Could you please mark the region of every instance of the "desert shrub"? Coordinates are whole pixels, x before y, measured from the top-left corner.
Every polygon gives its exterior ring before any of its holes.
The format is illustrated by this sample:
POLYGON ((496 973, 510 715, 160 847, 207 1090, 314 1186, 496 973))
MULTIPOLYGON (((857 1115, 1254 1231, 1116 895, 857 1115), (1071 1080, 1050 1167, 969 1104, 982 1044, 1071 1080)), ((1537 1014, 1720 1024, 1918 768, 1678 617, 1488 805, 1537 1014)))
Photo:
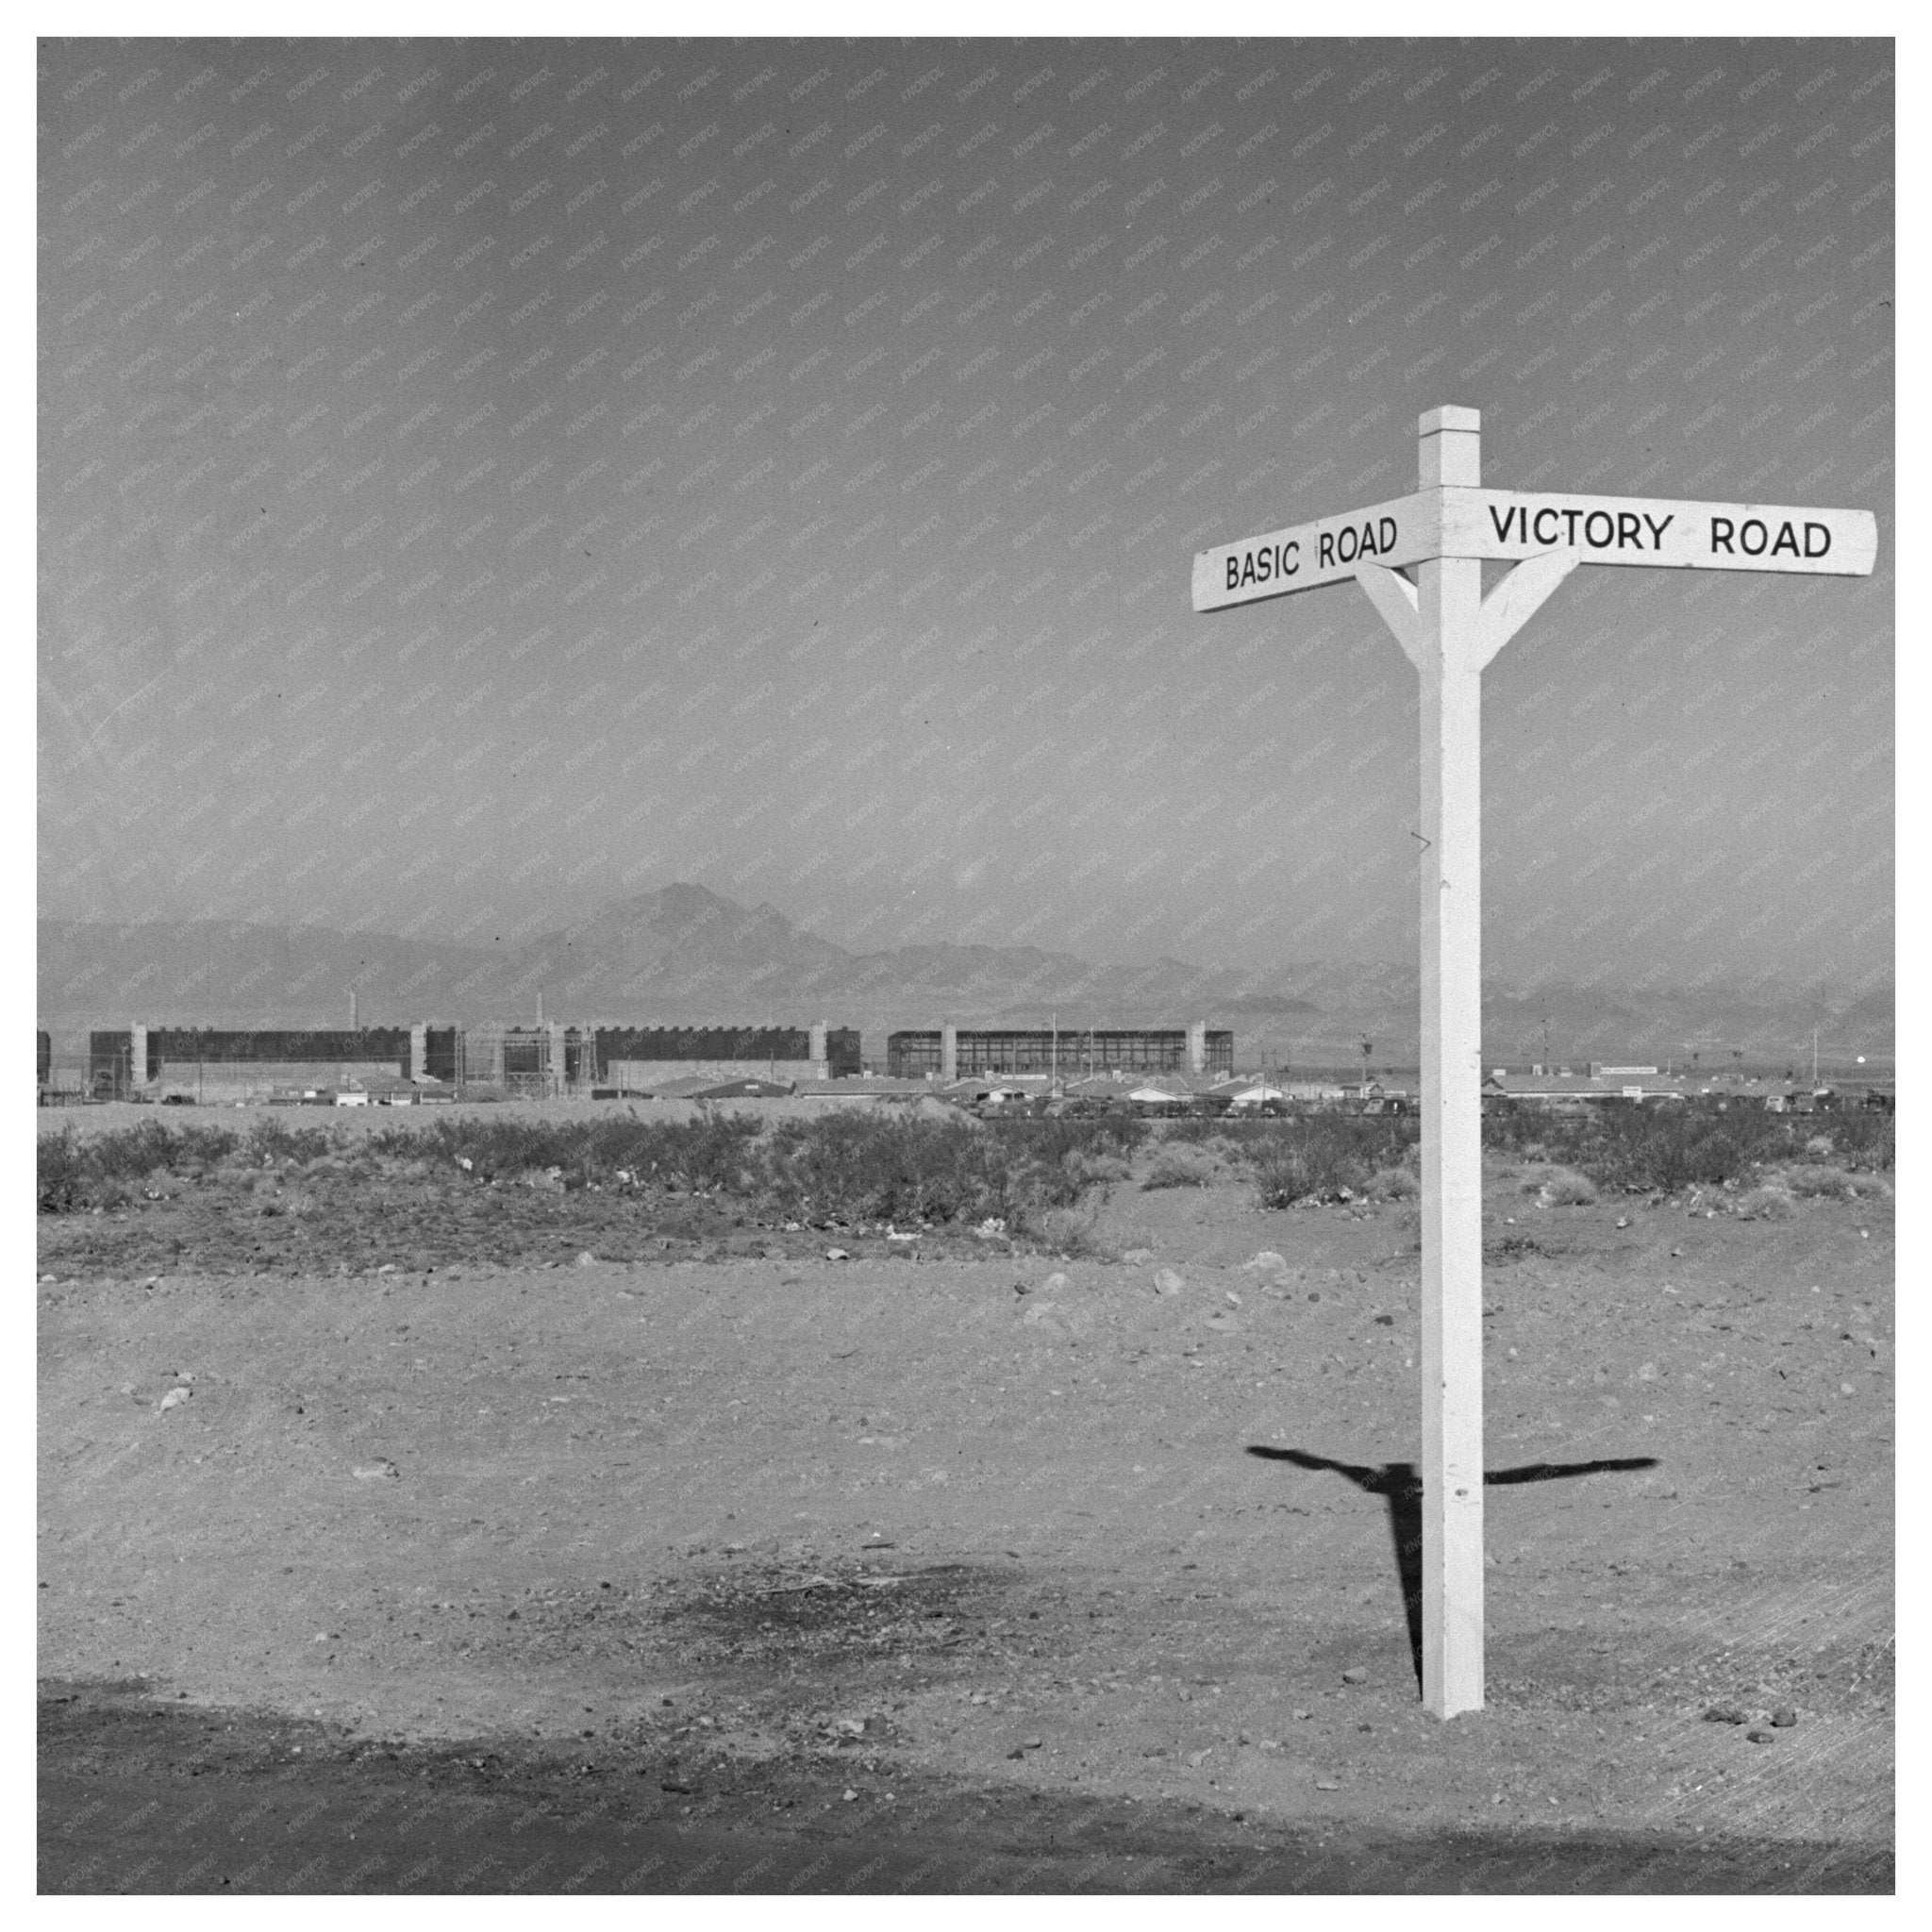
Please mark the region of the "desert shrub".
POLYGON ((1279 1119, 1265 1119, 1241 1125, 1241 1145, 1258 1152, 1282 1140, 1302 1140, 1348 1148, 1374 1159, 1374 1166, 1394 1165, 1419 1156, 1421 1123, 1412 1116, 1362 1116, 1341 1112, 1316 1111, 1279 1119))
POLYGON ((146 1120, 133 1127, 91 1137, 83 1145, 83 1157, 92 1174, 135 1180, 158 1169, 174 1172, 221 1159, 236 1146, 238 1137, 226 1128, 188 1126, 173 1129, 157 1120, 146 1120))
MULTIPOLYGON (((1807 1153, 1807 1141, 1824 1138, 1812 1121, 1771 1114, 1747 1098, 1708 1096, 1673 1105, 1596 1104, 1571 1114, 1507 1104, 1484 1114, 1481 1132, 1486 1149, 1530 1163, 1566 1168, 1607 1191, 1679 1193, 1691 1188, 1747 1183, 1757 1168, 1777 1161, 1828 1158, 1848 1171, 1887 1171, 1895 1161, 1894 1116, 1874 1110, 1849 1109, 1829 1117, 1830 1153, 1807 1153)), ((1284 1132, 1346 1141, 1357 1130, 1401 1131, 1412 1160, 1420 1124, 1314 1113, 1287 1120, 1183 1121, 1166 1125, 1164 1136, 1180 1144, 1218 1141, 1260 1166, 1280 1160, 1320 1174, 1324 1161, 1309 1148, 1292 1158, 1282 1153, 1284 1132)))
POLYGON ((1130 1115, 993 1121, 987 1124, 986 1140, 1004 1163, 1008 1197, 1019 1211, 1076 1205, 1091 1185, 1111 1176, 1124 1177, 1124 1163, 1149 1137, 1148 1124, 1130 1115))
POLYGON ((1541 1199, 1552 1206, 1583 1206, 1594 1204, 1598 1198, 1597 1189, 1588 1177, 1566 1169, 1559 1168, 1551 1171, 1542 1180, 1538 1191, 1541 1199))
POLYGON ((575 1121, 548 1121, 508 1114, 439 1121, 429 1129, 385 1128, 373 1137, 375 1150, 394 1158, 429 1160, 445 1167, 466 1158, 473 1173, 487 1177, 559 1170, 571 1185, 612 1182, 620 1172, 633 1175, 640 1185, 757 1196, 764 1179, 754 1151, 761 1127, 757 1117, 707 1108, 692 1120, 643 1121, 633 1115, 575 1121))
POLYGON ((1887 1171, 1894 1165, 1895 1120, 1892 1114, 1860 1108, 1848 1110, 1834 1118, 1831 1132, 1836 1158, 1847 1167, 1870 1171, 1887 1171))
POLYGON ((41 1212, 67 1212, 92 1206, 115 1206, 130 1197, 131 1188, 157 1172, 195 1174, 231 1155, 239 1142, 232 1130, 211 1127, 170 1128, 158 1120, 145 1120, 129 1128, 83 1137, 67 1128, 37 1139, 37 1200, 41 1212))
MULTIPOLYGON (((1691 1187, 1743 1183, 1762 1165, 1807 1158, 1807 1142, 1818 1138, 1811 1124, 1770 1113, 1747 1099, 1706 1097, 1679 1105, 1596 1105, 1575 1114, 1555 1114, 1522 1107, 1499 1108, 1483 1119, 1484 1145, 1529 1160, 1548 1160, 1581 1172, 1602 1188, 1623 1191, 1680 1192, 1691 1187)), ((1848 1169, 1884 1169, 1893 1165, 1892 1117, 1857 1109, 1833 1116, 1830 1128, 1831 1154, 1808 1153, 1810 1158, 1834 1158, 1848 1169)))
MULTIPOLYGON (((976 1132, 963 1122, 911 1119, 856 1112, 780 1124, 764 1151, 764 1183, 773 1208, 803 1222, 944 1222, 1008 1216, 1016 1204, 1010 1158, 1004 1134, 976 1132)), ((1076 1198, 1079 1184, 1063 1178, 1062 1189, 1076 1198)))
POLYGON ((58 1133, 39 1136, 37 1142, 37 1211, 56 1214, 75 1211, 88 1204, 86 1190, 87 1177, 75 1138, 71 1128, 63 1128, 58 1133))
POLYGON ((1371 1175, 1365 1186, 1365 1191, 1369 1198, 1380 1201, 1411 1200, 1420 1195, 1420 1183, 1416 1174, 1405 1164, 1382 1169, 1371 1175))
POLYGON ((1178 1148, 1158 1155, 1141 1185, 1143 1191, 1181 1188, 1200 1188, 1211 1185, 1216 1176, 1216 1167, 1211 1159, 1186 1148, 1178 1148))
POLYGON ((175 1137, 159 1120, 147 1119, 131 1127, 92 1136, 82 1145, 80 1159, 90 1179, 137 1179, 168 1163, 175 1137))
POLYGON ((373 1148, 393 1162, 426 1163, 442 1173, 462 1159, 477 1176, 558 1175, 568 1188, 591 1183, 727 1194, 786 1218, 821 1223, 974 1221, 1074 1206, 1095 1182, 1125 1175, 1122 1158, 1146 1137, 1145 1124, 1132 1118, 974 1120, 948 1109, 941 1116, 865 1110, 781 1122, 767 1135, 758 1117, 712 1108, 689 1121, 648 1121, 632 1113, 563 1123, 505 1114, 438 1122, 428 1129, 384 1127, 370 1138, 373 1148))
POLYGON ((800 1220, 950 1222, 1003 1217, 1021 1229, 1051 1208, 1072 1208, 1093 1183, 1119 1172, 1120 1158, 1145 1138, 1145 1124, 1130 1118, 993 1120, 985 1123, 868 1113, 836 1114, 780 1124, 762 1152, 766 1196, 774 1208, 800 1220))
POLYGON ((392 1154, 386 1158, 376 1172, 392 1180, 418 1183, 444 1178, 442 1167, 426 1159, 408 1154, 392 1154))
POLYGON ((1600 1186, 1613 1191, 1675 1193, 1693 1186, 1720 1185, 1749 1177, 1755 1165, 1788 1151, 1793 1138, 1787 1123, 1754 1108, 1614 1106, 1599 1108, 1578 1124, 1584 1130, 1570 1157, 1572 1163, 1600 1186))
MULTIPOLYGON (((414 1135, 406 1129, 391 1129, 383 1138, 404 1137, 436 1151, 451 1163, 468 1159, 474 1172, 486 1174, 510 1174, 574 1163, 589 1124, 578 1122, 549 1122, 510 1113, 492 1113, 489 1115, 438 1120, 427 1134, 414 1135)), ((384 1145, 381 1152, 396 1151, 391 1145, 384 1145)))
POLYGON ((634 1113, 555 1122, 506 1110, 425 1124, 391 1122, 359 1135, 269 1118, 242 1137, 220 1128, 171 1129, 153 1120, 114 1134, 80 1138, 69 1128, 39 1140, 38 1199, 43 1212, 117 1204, 159 1169, 197 1176, 211 1170, 241 1185, 294 1168, 320 1184, 379 1173, 408 1179, 455 1178, 458 1161, 480 1179, 539 1175, 570 1188, 597 1185, 730 1195, 766 1212, 808 1221, 935 1223, 1000 1218, 1068 1251, 1073 1229, 1044 1218, 1074 1208, 1095 1184, 1126 1177, 1126 1158, 1149 1135, 1146 1124, 1131 1117, 1033 1118, 982 1123, 949 1111, 937 1118, 867 1110, 783 1123, 768 1135, 756 1116, 706 1108, 693 1120, 643 1120, 634 1113))
POLYGON ((1163 1124, 1161 1138, 1177 1145, 1196 1145, 1235 1139, 1244 1125, 1255 1124, 1243 1122, 1238 1115, 1224 1114, 1217 1117, 1185 1118, 1163 1124))
POLYGON ((1798 1165, 1782 1172, 1777 1177, 1777 1184, 1792 1195, 1804 1198, 1844 1198, 1849 1177, 1837 1167, 1798 1165))
POLYGON ((1364 1185, 1370 1173, 1366 1163, 1346 1149, 1332 1142, 1311 1140, 1279 1142, 1255 1162, 1257 1183, 1262 1206, 1281 1208, 1306 1199, 1328 1200, 1337 1196, 1345 1189, 1351 1192, 1364 1185))
POLYGON ((241 1149, 258 1165, 270 1161, 305 1165, 328 1155, 337 1144, 337 1135, 332 1129, 319 1126, 293 1127, 284 1121, 272 1116, 254 1124, 241 1149))
POLYGON ((1241 1136, 1238 1144, 1253 1166, 1262 1206, 1283 1207, 1304 1199, 1334 1199, 1343 1191, 1361 1192, 1374 1174, 1401 1164, 1419 1136, 1415 1122, 1404 1118, 1311 1114, 1300 1118, 1255 1124, 1257 1130, 1241 1136))
POLYGON ((669 1177, 670 1184, 693 1191, 754 1194, 764 1181, 754 1151, 761 1127, 757 1117, 706 1108, 697 1119, 652 1124, 658 1137, 640 1153, 655 1158, 659 1173, 669 1177))
POLYGON ((1133 1153, 1149 1136, 1149 1124, 1134 1116, 1107 1114, 1095 1116, 1067 1116, 991 1120, 985 1123, 994 1136, 1027 1166, 1062 1162, 1068 1154, 1125 1156, 1133 1153))
POLYGON ((1056 1254, 1076 1259, 1118 1259, 1118 1254, 1099 1238, 1094 1214, 1065 1208, 1022 1208, 1014 1231, 1022 1237, 1056 1254))
POLYGON ((1760 1186, 1740 1196, 1736 1203, 1735 1211, 1739 1218, 1746 1220, 1773 1220, 1789 1218, 1795 1210, 1792 1195, 1781 1187, 1760 1186))
POLYGON ((1542 1108, 1507 1102, 1484 1112, 1481 1131, 1485 1145, 1493 1150, 1509 1152, 1527 1161, 1545 1161, 1564 1157, 1581 1121, 1577 1116, 1552 1114, 1542 1108))
POLYGON ((1798 1198, 1846 1199, 1879 1196, 1890 1198, 1891 1191, 1890 1185, 1871 1174, 1855 1174, 1837 1165, 1794 1164, 1787 1167, 1771 1179, 1798 1198))
POLYGON ((218 1165, 232 1156, 241 1143, 241 1138, 233 1129, 212 1126, 184 1125, 174 1130, 177 1146, 167 1164, 171 1172, 181 1173, 205 1170, 218 1165))

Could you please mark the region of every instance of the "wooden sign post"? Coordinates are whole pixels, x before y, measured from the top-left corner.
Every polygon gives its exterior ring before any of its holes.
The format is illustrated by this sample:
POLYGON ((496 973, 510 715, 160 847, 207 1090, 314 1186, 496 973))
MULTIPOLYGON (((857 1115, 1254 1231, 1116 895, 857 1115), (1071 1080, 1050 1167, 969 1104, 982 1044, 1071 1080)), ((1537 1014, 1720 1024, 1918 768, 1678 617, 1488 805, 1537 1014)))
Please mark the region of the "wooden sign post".
POLYGON ((1480 1077, 1480 672, 1578 564, 1869 575, 1876 557, 1876 519, 1866 511, 1488 491, 1481 487, 1479 412, 1447 406, 1421 417, 1419 486, 1415 495, 1199 553, 1193 561, 1192 608, 1211 611, 1351 579, 1360 585, 1421 675, 1420 910, 1422 1104, 1423 1696, 1439 1718, 1483 1707, 1484 1612, 1480 1077), (1480 575, 1484 559, 1514 560, 1517 566, 1484 598, 1480 575))

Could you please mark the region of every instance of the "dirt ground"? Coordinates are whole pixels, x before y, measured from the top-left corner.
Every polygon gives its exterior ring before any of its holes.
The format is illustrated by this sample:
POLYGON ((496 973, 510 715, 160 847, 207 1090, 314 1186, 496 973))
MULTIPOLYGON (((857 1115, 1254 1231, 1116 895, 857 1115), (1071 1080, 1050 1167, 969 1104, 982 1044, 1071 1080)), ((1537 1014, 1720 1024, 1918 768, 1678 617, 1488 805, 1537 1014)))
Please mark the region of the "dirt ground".
POLYGON ((387 1778, 443 1810, 436 1890, 505 1883, 487 1819, 511 1800, 560 1835, 534 1887, 622 1888, 650 1830, 677 1834, 636 1885, 712 1888, 765 1860, 754 1890, 822 1861, 802 1887, 942 1889, 1890 1889, 1892 1847, 1893 1230, 1889 1201, 1808 1201, 1780 1223, 1630 1204, 1546 1208, 1495 1164, 1487 1184, 1488 1707, 1441 1724, 1421 1713, 1397 1548, 1419 1450, 1416 1214, 1400 1204, 1262 1212, 1236 1176, 1205 1188, 1113 1187, 1074 1260, 964 1241, 872 1245, 718 1226, 655 1253, 588 1222, 458 1227, 410 1250, 405 1206, 313 1217, 302 1249, 258 1255, 168 1199, 112 1216, 42 1217, 39 1335, 42 1889, 408 1889, 407 1846, 357 1857, 329 1823, 387 1778), (241 1838, 188 1853, 240 1806, 308 1820, 252 1877, 241 1838), (169 1832, 93 1831, 123 1802, 169 1832), (983 1824, 935 1853, 933 1820, 983 1824))

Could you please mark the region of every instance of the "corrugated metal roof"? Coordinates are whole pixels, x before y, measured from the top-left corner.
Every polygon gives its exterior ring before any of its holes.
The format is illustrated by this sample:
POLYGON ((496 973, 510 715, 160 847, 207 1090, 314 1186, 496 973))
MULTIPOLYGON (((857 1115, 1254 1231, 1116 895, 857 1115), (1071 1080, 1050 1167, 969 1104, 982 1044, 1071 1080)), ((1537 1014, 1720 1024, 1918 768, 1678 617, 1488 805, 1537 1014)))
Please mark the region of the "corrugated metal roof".
POLYGON ((1510 1097, 1531 1097, 1621 1098, 1640 1092, 1645 1096, 1670 1094, 1684 1097, 1716 1089, 1664 1074, 1592 1076, 1588 1074, 1554 1075, 1491 1074, 1483 1081, 1485 1091, 1510 1097))
POLYGON ((929 1094, 941 1094, 946 1091, 925 1080, 868 1077, 854 1077, 829 1080, 803 1080, 793 1083, 793 1097, 861 1100, 869 1099, 913 1098, 929 1094))

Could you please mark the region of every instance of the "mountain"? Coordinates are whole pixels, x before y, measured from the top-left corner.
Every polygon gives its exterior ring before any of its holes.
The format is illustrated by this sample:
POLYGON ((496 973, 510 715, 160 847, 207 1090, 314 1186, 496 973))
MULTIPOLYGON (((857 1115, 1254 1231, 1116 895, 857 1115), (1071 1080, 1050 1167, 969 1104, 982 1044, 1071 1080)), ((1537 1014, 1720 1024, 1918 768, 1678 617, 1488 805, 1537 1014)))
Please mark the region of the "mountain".
MULTIPOLYGON (((220 922, 118 924, 41 921, 39 931, 40 1023, 64 1034, 125 1024, 347 1025, 352 988, 362 1024, 400 1024, 418 1019, 532 1022, 537 1017, 649 1024, 827 1021, 862 1029, 869 1057, 881 1058, 888 1029, 939 1025, 1180 1025, 1197 1018, 1235 1030, 1240 1060, 1358 1065, 1365 1037, 1377 1065, 1414 1064, 1418 1031, 1416 970, 1391 962, 1304 961, 1237 974, 1164 957, 1135 966, 1099 964, 1041 948, 930 942, 857 953, 799 926, 769 904, 747 908, 701 886, 683 882, 623 901, 555 933, 461 941, 220 922)), ((1890 984, 1841 989, 1707 984, 1694 989, 1497 981, 1484 986, 1485 1056, 1499 1062, 1566 1061, 1728 1063, 1735 1053, 1792 1062, 1807 1050, 1814 1024, 1824 1055, 1891 1054, 1894 991, 1890 984)))
POLYGON ((644 1006, 671 1005, 709 1008, 721 1001, 736 1017, 751 1018, 755 1011, 788 1007, 796 996, 841 981, 854 956, 793 924, 768 904, 748 910, 697 885, 675 884, 601 911, 564 931, 536 939, 517 956, 516 986, 543 986, 553 1012, 608 1011, 628 1015, 644 1006))

